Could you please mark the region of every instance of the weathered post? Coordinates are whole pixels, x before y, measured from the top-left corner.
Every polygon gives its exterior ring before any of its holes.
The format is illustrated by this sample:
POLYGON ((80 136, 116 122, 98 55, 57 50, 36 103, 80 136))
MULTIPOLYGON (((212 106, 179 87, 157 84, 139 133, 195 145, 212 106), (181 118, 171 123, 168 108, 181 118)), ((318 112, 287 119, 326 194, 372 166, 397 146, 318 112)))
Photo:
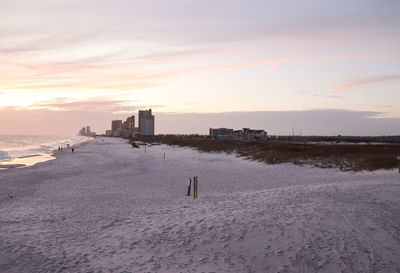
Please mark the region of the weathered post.
POLYGON ((399 174, 400 172, 400 156, 397 156, 397 158, 399 165, 399 174))
POLYGON ((197 177, 193 177, 194 187, 194 199, 198 197, 198 177, 196 176, 197 177))
POLYGON ((193 185, 194 183, 193 188, 193 196, 195 200, 196 197, 196 179, 197 181, 196 177, 193 177, 193 185))
POLYGON ((166 155, 164 151, 163 157, 165 160, 166 155))
POLYGON ((189 178, 189 183, 187 191, 187 196, 190 196, 191 188, 191 178, 189 178))

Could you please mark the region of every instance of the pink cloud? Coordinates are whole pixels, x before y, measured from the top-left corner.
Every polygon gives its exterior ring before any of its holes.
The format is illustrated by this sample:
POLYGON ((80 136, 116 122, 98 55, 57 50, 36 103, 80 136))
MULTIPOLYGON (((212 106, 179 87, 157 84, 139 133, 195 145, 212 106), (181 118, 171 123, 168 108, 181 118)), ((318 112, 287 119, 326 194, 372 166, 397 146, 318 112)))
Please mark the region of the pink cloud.
POLYGON ((281 64, 290 62, 294 61, 298 58, 297 57, 289 56, 285 57, 282 57, 282 58, 266 60, 237 63, 230 64, 224 65, 218 65, 195 69, 192 71, 203 72, 208 72, 219 71, 223 70, 240 68, 257 66, 268 65, 268 68, 261 72, 261 74, 267 73, 277 68, 281 64))
POLYGON ((225 65, 221 65, 213 66, 205 68, 206 71, 216 71, 220 70, 231 69, 256 66, 267 64, 271 61, 267 61, 263 60, 265 61, 258 61, 239 63, 225 65))
POLYGON ((348 82, 341 85, 334 86, 330 92, 331 93, 336 93, 350 90, 358 87, 376 83, 394 80, 398 80, 400 79, 400 75, 391 75, 389 76, 378 76, 365 78, 353 80, 348 82))
POLYGON ((261 74, 265 74, 270 72, 276 69, 281 65, 285 63, 287 63, 295 61, 298 58, 294 56, 288 56, 286 57, 280 58, 270 61, 269 64, 268 68, 261 72, 261 74))

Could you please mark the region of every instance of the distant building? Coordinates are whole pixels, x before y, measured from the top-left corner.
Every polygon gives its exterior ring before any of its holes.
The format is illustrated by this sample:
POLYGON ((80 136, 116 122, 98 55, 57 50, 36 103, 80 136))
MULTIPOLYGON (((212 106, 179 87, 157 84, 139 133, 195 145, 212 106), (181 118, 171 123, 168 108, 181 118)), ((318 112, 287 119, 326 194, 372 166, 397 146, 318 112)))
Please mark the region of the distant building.
POLYGON ((87 127, 82 127, 78 134, 78 135, 83 136, 88 136, 90 137, 95 135, 95 133, 93 132, 91 132, 90 126, 85 126, 87 127))
POLYGON ((241 130, 235 130, 233 133, 233 139, 238 140, 254 141, 259 140, 265 140, 267 137, 267 132, 264 130, 256 130, 248 128, 244 128, 241 130))
POLYGON ((264 140, 267 138, 267 134, 265 130, 256 130, 248 128, 244 128, 241 130, 236 130, 225 128, 210 128, 209 131, 209 136, 214 137, 220 139, 230 139, 246 141, 264 140))
POLYGON ((139 130, 138 130, 140 135, 149 136, 154 135, 154 129, 155 119, 153 114, 152 116, 152 110, 150 109, 148 110, 139 110, 139 130))
POLYGON ((123 127, 130 130, 134 130, 135 128, 135 117, 133 114, 132 116, 127 118, 125 123, 125 127, 123 127))
POLYGON ((133 135, 135 131, 135 116, 133 115, 129 117, 128 117, 124 123, 123 122, 122 136, 124 137, 128 137, 133 136, 133 135))
POLYGON ((81 129, 78 134, 78 135, 83 136, 87 135, 86 134, 86 128, 85 127, 81 128, 81 129))
POLYGON ((223 128, 210 128, 209 131, 209 136, 221 139, 231 139, 233 136, 233 129, 223 128))
POLYGON ((122 120, 114 120, 113 119, 111 128, 112 134, 112 136, 118 137, 121 136, 122 131, 123 127, 123 125, 122 120))
POLYGON ((152 114, 152 110, 150 109, 148 110, 140 110, 138 119, 139 127, 135 127, 135 116, 133 115, 127 118, 126 121, 118 120, 113 120, 111 124, 111 130, 106 130, 106 136, 123 137, 130 137, 140 135, 148 136, 149 135, 154 135, 154 127, 155 129, 154 122, 155 118, 152 114))

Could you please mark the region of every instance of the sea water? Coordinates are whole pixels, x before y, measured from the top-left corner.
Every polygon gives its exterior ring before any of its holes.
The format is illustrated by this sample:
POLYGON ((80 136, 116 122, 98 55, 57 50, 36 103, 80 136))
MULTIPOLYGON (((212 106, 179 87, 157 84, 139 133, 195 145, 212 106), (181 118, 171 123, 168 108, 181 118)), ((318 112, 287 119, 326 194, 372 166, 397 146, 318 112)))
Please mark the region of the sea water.
POLYGON ((53 150, 58 149, 58 147, 65 147, 80 143, 87 141, 90 137, 82 136, 39 136, 17 135, 0 135, 0 161, 12 158, 17 158, 40 154, 52 151, 53 150))

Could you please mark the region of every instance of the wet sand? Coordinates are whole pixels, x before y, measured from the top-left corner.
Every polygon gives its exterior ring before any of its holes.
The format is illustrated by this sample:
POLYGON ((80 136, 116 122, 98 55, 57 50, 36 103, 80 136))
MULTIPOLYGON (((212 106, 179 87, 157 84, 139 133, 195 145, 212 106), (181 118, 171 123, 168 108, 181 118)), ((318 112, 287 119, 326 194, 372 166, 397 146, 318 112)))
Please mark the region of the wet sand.
POLYGON ((56 158, 56 154, 61 153, 66 153, 71 152, 71 148, 77 149, 76 148, 86 144, 89 142, 94 140, 93 138, 89 138, 89 139, 81 143, 75 144, 68 147, 63 147, 63 151, 57 150, 31 155, 18 157, 4 160, 0 161, 0 171, 5 169, 14 168, 20 168, 29 167, 34 165, 40 163, 48 161, 53 160, 56 158))
POLYGON ((38 163, 44 162, 55 159, 55 156, 51 153, 43 153, 39 154, 21 157, 9 159, 10 160, 4 160, 0 162, 0 170, 2 169, 15 168, 27 167, 32 166, 38 163))

